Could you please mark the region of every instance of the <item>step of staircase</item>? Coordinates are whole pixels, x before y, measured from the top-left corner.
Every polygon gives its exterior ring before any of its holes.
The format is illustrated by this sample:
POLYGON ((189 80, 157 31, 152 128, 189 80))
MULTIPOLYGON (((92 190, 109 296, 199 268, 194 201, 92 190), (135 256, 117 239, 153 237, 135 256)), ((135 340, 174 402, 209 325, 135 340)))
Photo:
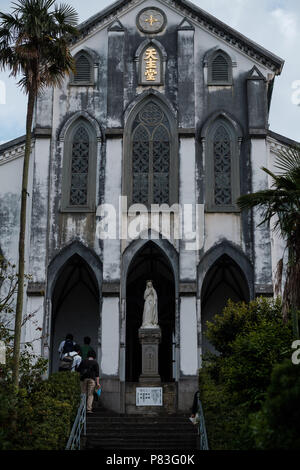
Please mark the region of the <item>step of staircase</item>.
POLYGON ((158 416, 140 415, 117 415, 102 409, 97 409, 93 414, 87 416, 87 426, 86 449, 121 450, 131 450, 135 449, 152 450, 196 450, 198 442, 198 433, 197 428, 189 421, 188 416, 182 415, 162 415, 158 416))

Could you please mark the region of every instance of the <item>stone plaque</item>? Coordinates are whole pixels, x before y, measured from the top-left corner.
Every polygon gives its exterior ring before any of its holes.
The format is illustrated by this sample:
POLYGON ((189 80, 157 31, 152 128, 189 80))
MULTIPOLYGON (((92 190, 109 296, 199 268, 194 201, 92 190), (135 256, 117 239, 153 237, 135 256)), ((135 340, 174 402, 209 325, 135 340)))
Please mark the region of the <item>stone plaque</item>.
POLYGON ((163 389, 160 387, 149 387, 145 388, 136 388, 136 406, 163 406, 163 389))
POLYGON ((5 365, 6 363, 6 347, 4 342, 2 341, 0 341, 0 364, 1 364, 5 365))

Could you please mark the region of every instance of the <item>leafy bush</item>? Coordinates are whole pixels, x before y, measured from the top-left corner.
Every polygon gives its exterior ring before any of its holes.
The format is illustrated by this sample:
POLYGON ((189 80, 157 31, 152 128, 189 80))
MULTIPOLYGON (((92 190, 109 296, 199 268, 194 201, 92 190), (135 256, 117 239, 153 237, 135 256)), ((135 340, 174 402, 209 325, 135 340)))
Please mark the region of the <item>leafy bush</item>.
POLYGON ((217 316, 214 323, 209 323, 207 335, 209 339, 220 354, 216 355, 211 354, 207 355, 203 368, 200 372, 200 386, 211 449, 252 449, 256 447, 256 442, 250 428, 250 416, 255 412, 260 410, 270 383, 272 370, 274 366, 291 356, 291 347, 293 336, 291 324, 283 324, 280 300, 275 300, 259 298, 247 304, 229 301, 222 314, 217 316))
POLYGON ((262 318, 253 328, 238 335, 232 345, 232 354, 224 359, 221 368, 221 372, 225 381, 237 402, 248 402, 250 407, 257 407, 264 398, 265 393, 269 384, 273 366, 278 363, 291 354, 292 332, 290 326, 277 321, 276 319, 268 320, 262 318))
MULTIPOLYGON (((47 361, 33 353, 32 345, 27 343, 22 345, 20 357, 20 387, 17 393, 12 385, 13 333, 12 327, 14 315, 14 304, 13 300, 17 285, 17 279, 13 265, 5 262, 0 257, 0 340, 4 341, 6 346, 6 364, 0 366, 0 450, 60 450, 65 448, 77 411, 80 399, 80 392, 79 377, 77 373, 66 372, 52 375, 48 380, 43 380, 47 369, 47 361)), ((24 317, 24 322, 32 319, 32 314, 24 317)))
MULTIPOLYGON (((38 381, 31 386, 30 390, 24 388, 19 390, 18 395, 14 395, 12 388, 6 387, 6 391, 3 395, 6 401, 4 406, 0 406, 0 418, 2 423, 6 425, 6 432, 0 435, 0 449, 21 450, 64 450, 75 418, 80 399, 80 393, 79 376, 77 373, 66 372, 54 374, 47 380, 43 381, 38 381), (13 407, 16 410, 17 418, 16 426, 13 428, 11 419, 13 407)), ((0 400, 2 397, 2 393, 0 393, 0 400)))
POLYGON ((230 300, 228 302, 222 313, 215 316, 213 322, 207 322, 207 331, 206 336, 218 352, 223 356, 227 356, 231 354, 233 344, 238 335, 246 333, 252 330, 254 326, 260 323, 264 320, 268 322, 276 322, 276 324, 282 324, 282 306, 280 298, 273 300, 262 297, 252 301, 248 304, 244 302, 240 302, 236 303, 230 300))
POLYGON ((271 382, 267 392, 265 403, 263 405, 262 410, 251 416, 251 430, 255 440, 257 449, 282 450, 300 450, 300 410, 299 406, 300 398, 300 366, 293 365, 290 360, 285 360, 283 363, 275 366, 272 373, 271 382))
POLYGON ((293 337, 291 323, 283 324, 281 312, 281 305, 279 300, 274 300, 259 298, 248 304, 228 302, 223 315, 218 315, 215 322, 208 324, 208 337, 215 347, 222 349, 221 357, 212 359, 211 363, 218 367, 221 379, 226 385, 236 403, 247 403, 251 407, 258 407, 263 398, 270 381, 271 372, 274 365, 290 355, 292 341, 293 337), (230 335, 231 322, 234 326, 230 335), (225 339, 230 342, 226 344, 225 339))
POLYGON ((205 368, 200 371, 200 397, 204 407, 204 412, 209 445, 210 450, 237 450, 241 449, 241 442, 243 438, 240 434, 246 420, 244 406, 234 404, 228 389, 224 383, 216 384, 208 371, 205 368))

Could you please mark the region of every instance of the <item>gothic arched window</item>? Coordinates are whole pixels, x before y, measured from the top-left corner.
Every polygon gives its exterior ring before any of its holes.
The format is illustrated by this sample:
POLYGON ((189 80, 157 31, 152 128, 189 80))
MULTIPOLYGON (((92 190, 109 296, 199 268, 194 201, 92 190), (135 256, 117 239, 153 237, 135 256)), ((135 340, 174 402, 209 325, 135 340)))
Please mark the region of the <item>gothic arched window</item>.
POLYGON ((82 119, 74 125, 68 133, 65 143, 64 178, 63 183, 63 209, 73 211, 86 211, 93 210, 95 202, 95 177, 96 155, 96 139, 94 131, 88 122, 82 119))
POLYGON ((207 145, 206 168, 207 172, 206 187, 206 193, 207 209, 212 211, 221 212, 228 212, 237 210, 236 201, 240 193, 239 158, 239 142, 234 130, 230 123, 223 119, 218 119, 212 126, 208 132, 207 145))
POLYGON ((216 51, 210 58, 208 66, 208 85, 232 85, 232 62, 229 56, 225 52, 221 51, 216 51))
POLYGON ((216 206, 232 205, 232 195, 231 188, 232 184, 231 165, 232 165, 231 160, 232 156, 230 135, 229 134, 223 125, 219 125, 215 132, 213 141, 214 155, 214 171, 215 175, 214 196, 216 206))
POLYGON ((160 105, 155 100, 150 100, 136 113, 130 128, 131 135, 130 154, 127 169, 130 175, 125 175, 127 183, 127 188, 126 192, 132 204, 142 204, 149 206, 152 204, 171 204, 176 202, 177 182, 176 177, 177 169, 176 143, 172 131, 169 119, 166 113, 160 105))

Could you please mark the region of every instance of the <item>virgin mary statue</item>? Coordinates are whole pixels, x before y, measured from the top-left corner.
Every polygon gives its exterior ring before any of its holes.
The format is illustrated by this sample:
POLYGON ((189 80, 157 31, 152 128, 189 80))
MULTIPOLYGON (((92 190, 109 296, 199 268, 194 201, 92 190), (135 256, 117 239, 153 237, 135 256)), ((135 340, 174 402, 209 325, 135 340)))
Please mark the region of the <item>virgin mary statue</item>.
POLYGON ((153 328, 158 326, 158 307, 157 294, 152 284, 152 281, 147 281, 146 288, 144 295, 144 299, 145 301, 144 306, 143 317, 143 321, 142 328, 153 328))

